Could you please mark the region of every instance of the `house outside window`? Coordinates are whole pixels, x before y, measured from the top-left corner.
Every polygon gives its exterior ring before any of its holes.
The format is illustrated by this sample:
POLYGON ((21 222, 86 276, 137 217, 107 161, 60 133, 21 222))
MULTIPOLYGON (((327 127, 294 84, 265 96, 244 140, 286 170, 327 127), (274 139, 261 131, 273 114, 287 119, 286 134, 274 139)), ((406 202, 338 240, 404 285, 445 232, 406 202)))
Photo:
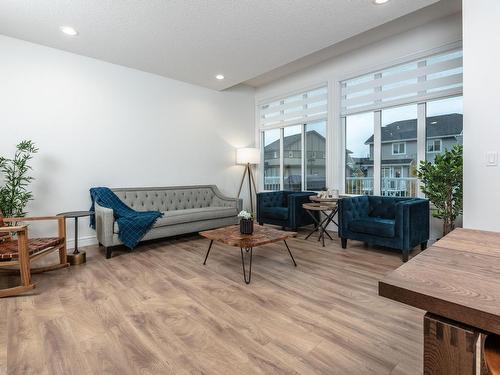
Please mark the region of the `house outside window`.
POLYGON ((326 134, 327 112, 327 85, 311 90, 259 105, 261 141, 263 153, 262 173, 263 177, 262 186, 263 190, 291 190, 295 191, 308 190, 318 191, 326 188, 326 134), (271 153, 275 156, 273 161, 267 155, 271 153))
POLYGON ((441 151, 442 142, 441 139, 432 139, 427 141, 427 152, 430 153, 440 153, 441 151))
POLYGON ((463 134, 462 86, 463 74, 461 50, 452 50, 399 65, 340 82, 341 90, 341 108, 342 130, 345 137, 345 179, 344 192, 352 194, 369 194, 393 196, 420 196, 417 174, 419 162, 425 160, 433 162, 435 155, 462 142, 463 134))
POLYGON ((402 155, 406 154, 406 143, 404 142, 400 142, 398 143, 393 143, 392 146, 392 154, 395 155, 402 155))

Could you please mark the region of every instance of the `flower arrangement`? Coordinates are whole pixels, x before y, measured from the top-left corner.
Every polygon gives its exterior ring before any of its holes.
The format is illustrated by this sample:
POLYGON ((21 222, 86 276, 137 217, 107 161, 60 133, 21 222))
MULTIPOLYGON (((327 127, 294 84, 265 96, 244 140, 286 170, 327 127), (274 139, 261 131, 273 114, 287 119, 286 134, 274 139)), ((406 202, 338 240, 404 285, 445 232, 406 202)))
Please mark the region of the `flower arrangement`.
POLYGON ((252 234, 253 232, 253 214, 245 210, 243 210, 237 215, 240 219, 240 233, 243 234, 252 234))
POLYGON ((240 219, 247 220, 252 220, 253 218, 253 214, 245 210, 243 210, 239 212, 238 216, 240 219))

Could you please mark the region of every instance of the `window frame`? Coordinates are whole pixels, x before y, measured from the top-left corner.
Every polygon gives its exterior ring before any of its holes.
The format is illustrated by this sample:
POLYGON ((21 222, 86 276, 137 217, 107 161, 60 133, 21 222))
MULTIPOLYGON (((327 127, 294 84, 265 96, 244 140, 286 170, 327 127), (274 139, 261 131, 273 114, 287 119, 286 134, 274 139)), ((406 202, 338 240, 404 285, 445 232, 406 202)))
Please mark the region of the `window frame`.
POLYGON ((443 139, 439 138, 427 139, 426 152, 429 154, 434 154, 441 153, 442 151, 442 140, 443 139), (438 141, 439 143, 439 149, 440 150, 436 151, 435 146, 435 142, 438 141), (429 150, 430 142, 432 142, 433 148, 433 150, 431 151, 429 150))
POLYGON ((393 156, 398 155, 406 155, 406 141, 402 141, 404 142, 392 142, 392 154, 393 156), (401 147, 399 146, 403 145, 403 152, 399 152, 401 147), (395 146, 398 145, 398 152, 395 152, 395 146))
POLYGON ((330 133, 329 128, 329 122, 331 103, 330 84, 326 81, 308 87, 303 89, 294 91, 287 94, 257 102, 256 117, 260 122, 261 116, 261 108, 269 103, 275 103, 279 101, 282 104, 288 104, 284 102, 289 98, 301 95, 307 100, 307 93, 318 90, 324 89, 326 93, 312 96, 310 98, 316 96, 326 96, 326 112, 319 116, 313 115, 310 119, 304 118, 299 118, 295 121, 286 121, 280 124, 264 125, 258 121, 259 145, 261 149, 261 162, 259 166, 259 175, 262 176, 259 180, 259 186, 262 191, 271 191, 265 189, 264 166, 264 153, 265 151, 263 141, 265 132, 271 130, 276 129, 280 129, 280 169, 279 180, 280 182, 279 189, 283 191, 284 185, 284 161, 285 157, 283 148, 284 130, 286 128, 297 126, 301 126, 301 191, 306 191, 307 183, 306 136, 307 125, 322 122, 325 124, 325 149, 324 153, 325 165, 325 184, 328 186, 329 153, 328 148, 330 143, 329 138, 330 133))

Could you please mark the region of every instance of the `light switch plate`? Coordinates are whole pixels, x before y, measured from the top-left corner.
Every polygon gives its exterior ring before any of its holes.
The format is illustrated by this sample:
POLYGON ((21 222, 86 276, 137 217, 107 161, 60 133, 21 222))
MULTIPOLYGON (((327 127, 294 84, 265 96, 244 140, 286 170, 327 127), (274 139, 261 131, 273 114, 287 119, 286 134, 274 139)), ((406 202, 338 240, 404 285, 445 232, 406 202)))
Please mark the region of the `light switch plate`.
POLYGON ((486 152, 486 166, 495 166, 495 168, 498 164, 498 152, 494 151, 488 151, 490 152, 486 152))

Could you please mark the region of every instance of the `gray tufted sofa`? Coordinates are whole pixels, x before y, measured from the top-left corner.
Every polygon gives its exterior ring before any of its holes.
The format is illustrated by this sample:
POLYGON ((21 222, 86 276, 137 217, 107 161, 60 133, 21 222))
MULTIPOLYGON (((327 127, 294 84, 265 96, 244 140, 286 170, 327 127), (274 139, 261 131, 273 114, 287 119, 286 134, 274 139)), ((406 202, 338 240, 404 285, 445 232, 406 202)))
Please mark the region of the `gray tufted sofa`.
MULTIPOLYGON (((141 211, 158 210, 164 213, 164 216, 158 219, 152 229, 144 236, 143 240, 148 240, 195 232, 238 223, 237 215, 242 208, 242 199, 225 197, 215 185, 203 185, 201 186, 162 187, 146 188, 121 188, 111 189, 121 200, 134 210, 141 211)), ((118 236, 119 228, 114 219, 113 210, 95 204, 95 209, 97 238, 99 243, 106 248, 106 258, 111 258, 112 248, 122 244, 118 236)))

